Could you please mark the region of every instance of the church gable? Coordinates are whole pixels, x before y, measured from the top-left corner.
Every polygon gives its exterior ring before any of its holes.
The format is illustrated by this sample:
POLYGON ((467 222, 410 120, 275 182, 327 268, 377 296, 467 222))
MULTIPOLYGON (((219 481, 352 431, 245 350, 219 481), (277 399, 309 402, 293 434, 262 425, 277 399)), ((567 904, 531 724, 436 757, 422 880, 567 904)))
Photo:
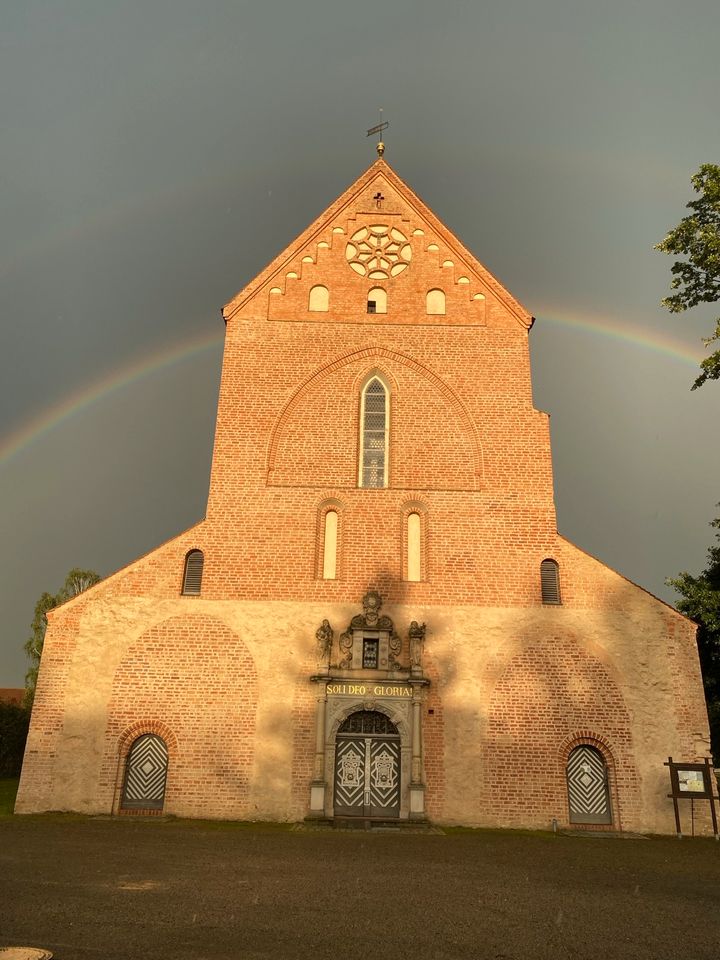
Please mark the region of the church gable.
POLYGON ((691 761, 707 754, 707 725, 692 623, 556 534, 548 418, 532 405, 528 340, 529 315, 380 159, 226 307, 227 329, 207 518, 50 614, 17 808, 19 812, 65 809, 102 814, 353 821, 359 825, 425 819, 482 826, 563 827, 664 832, 674 829, 662 778, 667 755, 691 761))
POLYGON ((224 308, 224 318, 379 324, 396 323, 443 325, 510 325, 528 328, 532 321, 529 315, 483 266, 469 253, 382 159, 377 161, 312 225, 224 308))

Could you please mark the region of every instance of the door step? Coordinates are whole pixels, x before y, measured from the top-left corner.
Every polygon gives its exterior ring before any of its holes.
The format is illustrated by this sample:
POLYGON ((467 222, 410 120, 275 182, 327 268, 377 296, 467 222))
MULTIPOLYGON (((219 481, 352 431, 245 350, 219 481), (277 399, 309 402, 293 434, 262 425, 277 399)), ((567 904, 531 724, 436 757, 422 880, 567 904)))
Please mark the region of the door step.
POLYGON ((360 830, 399 833, 411 831, 416 832, 427 832, 433 830, 432 826, 428 821, 402 820, 397 819, 387 820, 380 818, 348 817, 336 816, 333 820, 333 828, 343 830, 360 830))

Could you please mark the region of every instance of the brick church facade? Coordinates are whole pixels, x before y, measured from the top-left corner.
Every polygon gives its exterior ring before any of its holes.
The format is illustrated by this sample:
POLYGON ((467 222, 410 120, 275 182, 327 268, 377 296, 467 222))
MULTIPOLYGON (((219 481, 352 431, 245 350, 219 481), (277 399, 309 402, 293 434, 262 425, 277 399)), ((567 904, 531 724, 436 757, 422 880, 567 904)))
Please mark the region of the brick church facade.
POLYGON ((548 415, 533 408, 528 339, 532 318, 381 158, 225 307, 226 336, 207 518, 51 613, 17 805, 18 812, 70 810, 99 814, 163 813, 191 817, 288 820, 317 819, 428 820, 443 824, 548 828, 552 822, 596 829, 674 831, 664 760, 670 754, 688 761, 708 756, 709 738, 693 623, 563 538, 556 530, 548 415))

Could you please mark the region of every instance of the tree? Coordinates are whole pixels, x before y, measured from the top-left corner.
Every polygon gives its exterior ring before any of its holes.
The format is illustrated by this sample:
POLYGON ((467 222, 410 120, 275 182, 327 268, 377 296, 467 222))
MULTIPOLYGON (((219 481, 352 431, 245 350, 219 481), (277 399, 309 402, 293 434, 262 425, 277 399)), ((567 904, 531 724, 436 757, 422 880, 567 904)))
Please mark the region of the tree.
POLYGON ((0 702, 0 778, 13 778, 19 776, 22 764, 29 723, 29 711, 15 703, 0 702))
MULTIPOLYGON (((720 761, 720 545, 708 549, 708 566, 697 578, 684 571, 676 578, 668 579, 667 583, 675 588, 683 597, 677 604, 677 609, 698 623, 698 648, 709 714, 712 752, 716 762, 720 761)), ((720 530, 720 517, 711 522, 711 526, 720 530)), ((715 536, 720 544, 720 532, 715 536)))
POLYGON ((43 593, 35 606, 30 636, 23 647, 32 663, 26 674, 24 703, 27 709, 31 708, 34 700, 38 671, 48 623, 47 615, 49 611, 82 592, 100 581, 100 576, 93 571, 74 568, 67 574, 64 584, 57 594, 43 593))
MULTIPOLYGON (((720 300, 720 165, 703 164, 690 180, 699 197, 686 205, 693 212, 681 220, 655 248, 670 255, 680 255, 688 259, 675 261, 671 269, 672 277, 671 288, 677 292, 661 301, 670 312, 679 313, 703 303, 714 303, 720 300)), ((691 388, 695 389, 711 379, 720 379, 720 348, 701 362, 701 372, 691 388)), ((717 318, 713 335, 704 339, 705 346, 720 341, 720 318, 717 318)))

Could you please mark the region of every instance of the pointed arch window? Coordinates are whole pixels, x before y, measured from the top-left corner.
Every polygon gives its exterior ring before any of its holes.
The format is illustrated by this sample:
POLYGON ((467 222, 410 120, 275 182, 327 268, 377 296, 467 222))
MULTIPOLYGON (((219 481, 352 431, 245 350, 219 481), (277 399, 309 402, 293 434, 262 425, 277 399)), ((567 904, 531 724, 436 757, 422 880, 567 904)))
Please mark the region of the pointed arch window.
POLYGON ((373 376, 362 391, 361 406, 360 466, 359 483, 360 487, 371 488, 379 488, 386 487, 388 482, 388 438, 389 416, 389 390, 378 376, 373 376))
POLYGON ((202 550, 192 550, 186 556, 182 591, 183 595, 200 595, 201 591, 204 561, 204 556, 202 550))

